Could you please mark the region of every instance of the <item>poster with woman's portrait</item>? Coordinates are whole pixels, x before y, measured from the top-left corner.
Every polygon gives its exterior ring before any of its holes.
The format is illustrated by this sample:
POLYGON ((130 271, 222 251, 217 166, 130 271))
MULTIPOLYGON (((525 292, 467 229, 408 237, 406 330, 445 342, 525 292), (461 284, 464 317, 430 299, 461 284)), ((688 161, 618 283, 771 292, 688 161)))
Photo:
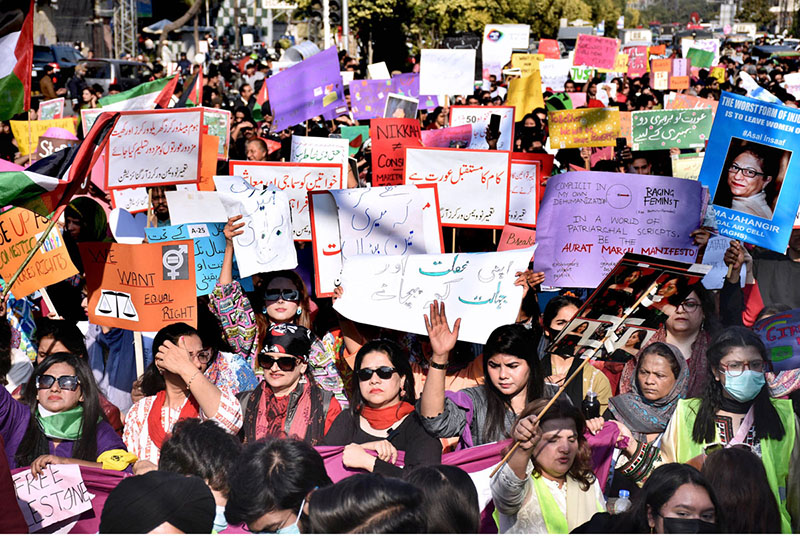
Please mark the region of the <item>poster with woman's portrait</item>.
POLYGON ((796 157, 800 148, 800 113, 797 109, 723 92, 718 106, 699 178, 700 183, 708 187, 718 229, 722 235, 765 247, 781 253, 785 253, 800 203, 800 163, 796 157))

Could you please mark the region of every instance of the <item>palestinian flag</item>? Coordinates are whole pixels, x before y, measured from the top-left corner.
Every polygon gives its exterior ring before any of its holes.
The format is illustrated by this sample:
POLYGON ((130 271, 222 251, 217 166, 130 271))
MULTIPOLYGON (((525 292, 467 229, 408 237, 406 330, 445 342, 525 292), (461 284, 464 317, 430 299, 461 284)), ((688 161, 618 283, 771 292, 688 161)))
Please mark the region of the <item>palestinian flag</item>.
POLYGON ((184 108, 200 106, 202 102, 203 84, 203 78, 202 69, 200 69, 192 79, 187 83, 179 100, 174 106, 174 108, 184 108))
POLYGON ((30 108, 31 79, 33 54, 33 0, 0 0, 0 120, 6 120, 21 112, 30 108))
POLYGON ((167 108, 178 81, 177 75, 169 78, 164 78, 141 84, 127 91, 101 98, 98 102, 103 110, 116 111, 152 110, 157 106, 167 108))
POLYGON ((14 205, 23 207, 47 217, 66 206, 76 193, 88 185, 87 179, 92 168, 104 150, 110 134, 120 115, 116 113, 105 112, 99 115, 88 135, 79 145, 57 152, 51 156, 36 162, 26 170, 0 173, 0 206, 14 205))
POLYGON ((253 108, 253 116, 255 120, 260 122, 264 120, 264 116, 263 112, 262 107, 265 103, 269 101, 268 91, 266 81, 264 78, 261 88, 258 93, 256 97, 256 104, 253 108))

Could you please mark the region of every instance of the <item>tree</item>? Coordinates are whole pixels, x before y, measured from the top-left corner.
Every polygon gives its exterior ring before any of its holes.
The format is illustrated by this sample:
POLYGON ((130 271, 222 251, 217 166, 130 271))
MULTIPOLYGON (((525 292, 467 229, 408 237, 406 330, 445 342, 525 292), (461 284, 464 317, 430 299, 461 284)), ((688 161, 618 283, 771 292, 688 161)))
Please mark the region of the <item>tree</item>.
POLYGON ((592 18, 592 7, 582 0, 530 0, 525 3, 521 1, 517 6, 517 20, 530 24, 531 36, 535 38, 553 38, 557 37, 560 19, 565 17, 569 20, 583 19, 587 20, 592 18))
POLYGON ((766 0, 745 0, 740 11, 737 16, 740 21, 747 22, 755 22, 760 29, 767 26, 775 21, 775 15, 769 11, 769 2, 766 0))
POLYGON ((203 3, 202 0, 192 0, 192 3, 188 10, 180 17, 174 21, 166 25, 162 30, 160 36, 156 54, 159 59, 161 56, 163 47, 167 39, 169 33, 181 27, 198 14, 203 3))

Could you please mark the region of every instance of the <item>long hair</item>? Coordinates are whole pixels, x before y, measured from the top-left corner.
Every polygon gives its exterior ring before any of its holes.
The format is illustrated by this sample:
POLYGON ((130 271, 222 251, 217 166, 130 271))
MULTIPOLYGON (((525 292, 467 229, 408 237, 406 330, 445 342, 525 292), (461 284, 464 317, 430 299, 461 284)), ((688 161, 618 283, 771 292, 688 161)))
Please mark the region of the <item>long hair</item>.
POLYGON ((583 302, 577 298, 570 296, 563 295, 561 296, 557 296, 550 300, 545 307, 543 314, 543 325, 545 332, 549 334, 550 325, 560 310, 565 307, 571 305, 579 309, 583 304, 583 302))
MULTIPOLYGON (((714 379, 714 372, 718 371, 723 357, 736 348, 754 347, 767 365, 769 361, 765 346, 759 337, 749 329, 737 326, 724 329, 713 338, 707 353, 708 371, 708 378, 692 432, 692 438, 696 443, 713 442, 716 436, 715 416, 721 407, 723 396, 723 385, 714 379)), ((768 388, 765 384, 753 401, 754 423, 757 439, 770 438, 776 440, 784 439, 785 431, 778 412, 771 403, 768 388)))
POLYGON ((512 324, 498 327, 491 333, 483 350, 483 369, 485 381, 483 385, 487 401, 486 432, 485 440, 494 441, 503 439, 506 434, 505 423, 507 411, 511 410, 511 397, 504 394, 494 385, 490 379, 488 363, 491 358, 500 354, 506 354, 516 357, 525 361, 529 368, 529 374, 527 386, 526 402, 530 402, 543 396, 544 388, 544 380, 536 349, 537 345, 529 331, 521 325, 512 324))
POLYGON ((297 316, 293 323, 307 328, 312 331, 312 325, 310 315, 310 300, 307 288, 301 277, 295 272, 291 270, 281 270, 262 274, 261 282, 253 296, 252 302, 257 328, 258 347, 259 353, 263 346, 263 341, 269 327, 270 321, 264 311, 265 305, 264 294, 273 280, 277 278, 285 278, 290 280, 298 290, 300 294, 300 300, 297 305, 301 308, 301 314, 297 316))
POLYGON ((166 326, 159 331, 154 338, 152 346, 153 360, 142 375, 141 390, 144 396, 153 396, 166 388, 166 383, 164 377, 155 364, 155 356, 159 348, 167 341, 177 345, 181 337, 194 335, 199 337, 197 330, 185 323, 180 322, 166 326))
POLYGON ((71 457, 93 462, 97 459, 97 427, 99 418, 105 419, 98 395, 99 391, 88 363, 82 358, 73 354, 61 352, 47 356, 34 370, 24 394, 23 402, 29 407, 30 415, 28 426, 16 452, 15 459, 18 466, 28 466, 39 456, 49 454, 49 445, 48 440, 38 422, 37 415, 38 402, 36 384, 36 379, 47 372, 54 364, 63 363, 72 367, 75 371, 84 400, 81 404, 83 408, 83 418, 80 436, 74 444, 71 457))
POLYGON ((419 466, 406 476, 405 480, 419 489, 423 496, 422 505, 426 514, 429 533, 478 534, 480 526, 480 509, 478 495, 475 485, 468 473, 459 467, 447 465, 419 466))
MULTIPOLYGON (((380 352, 386 354, 399 376, 406 376, 400 391, 406 391, 401 397, 401 401, 414 404, 416 400, 413 372, 407 356, 398 344, 393 341, 385 339, 379 339, 368 342, 360 348, 356 355, 353 369, 354 373, 358 372, 365 356, 372 352, 380 352)), ((360 390, 360 383, 356 377, 351 399, 350 409, 351 415, 355 418, 359 417, 365 403, 360 390)))

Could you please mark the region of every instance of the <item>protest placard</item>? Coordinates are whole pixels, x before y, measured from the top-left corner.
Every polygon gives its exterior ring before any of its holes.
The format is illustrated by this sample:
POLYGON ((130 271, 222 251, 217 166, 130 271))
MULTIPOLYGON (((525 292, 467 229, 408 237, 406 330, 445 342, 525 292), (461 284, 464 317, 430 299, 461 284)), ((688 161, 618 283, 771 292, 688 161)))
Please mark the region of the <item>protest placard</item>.
POLYGON ((404 172, 405 184, 436 184, 439 198, 441 221, 443 225, 458 227, 502 228, 505 223, 508 201, 508 186, 510 163, 509 153, 504 151, 492 151, 457 149, 406 148, 405 168, 404 172))
POLYGON ((625 47, 622 52, 629 55, 627 72, 627 76, 633 78, 638 78, 645 74, 649 69, 648 55, 647 46, 634 46, 630 47, 625 47))
POLYGON ((566 94, 571 102, 571 108, 575 109, 583 107, 586 107, 587 94, 583 92, 574 92, 566 94))
MULTIPOLYGON (((147 211, 149 206, 149 196, 146 187, 134 188, 116 189, 110 191, 112 208, 122 208, 133 214, 147 211)), ((180 184, 176 186, 177 191, 197 192, 197 184, 180 184)), ((175 213, 172 205, 169 205, 170 209, 170 216, 174 222, 175 213)), ((192 208, 192 213, 193 217, 197 217, 197 213, 192 208)), ((174 192, 167 192, 168 199, 170 194, 174 192)))
POLYGON ((526 269, 535 248, 488 253, 470 253, 408 256, 391 258, 374 256, 357 256, 344 262, 341 279, 344 293, 335 303, 334 308, 348 319, 412 333, 427 334, 422 314, 429 314, 429 305, 434 299, 445 303, 450 318, 461 318, 460 340, 484 344, 495 326, 514 323, 522 296, 522 288, 514 285, 515 274, 526 269))
POLYGON ((670 261, 649 256, 626 253, 612 269, 571 320, 551 343, 547 350, 562 356, 569 356, 624 363, 635 357, 657 330, 677 308, 691 291, 691 286, 699 282, 708 270, 708 266, 670 261), (626 344, 632 336, 636 338, 638 344, 626 344))
POLYGON ((472 149, 489 149, 485 136, 493 114, 500 115, 500 135, 497 145, 497 150, 506 151, 512 150, 514 137, 514 107, 510 106, 451 106, 450 111, 450 118, 449 122, 450 126, 472 125, 472 139, 468 147, 472 149))
POLYGON ((500 239, 497 245, 497 251, 505 251, 532 248, 535 244, 536 231, 528 228, 507 224, 503 228, 500 239))
POLYGON ((170 212, 170 222, 174 225, 180 225, 190 223, 198 223, 196 219, 201 218, 206 222, 227 222, 228 216, 217 192, 202 192, 186 188, 178 187, 177 191, 169 191, 165 192, 170 212))
POLYGON ((765 247, 780 253, 785 253, 800 202, 800 188, 797 181, 800 174, 800 163, 792 154, 800 149, 800 115, 794 109, 734 94, 723 92, 713 126, 699 178, 700 182, 709 189, 720 234, 765 247))
POLYGON ((537 52, 543 56, 548 59, 560 59, 561 55, 559 45, 557 40, 553 39, 544 39, 544 38, 539 41, 537 52))
POLYGON ((513 106, 515 110, 514 121, 518 122, 522 121, 525 115, 537 108, 544 108, 540 71, 533 71, 530 75, 522 78, 509 80, 508 85, 508 93, 506 102, 509 106, 513 106))
POLYGON ((569 71, 569 77, 573 82, 580 83, 584 83, 589 82, 592 78, 594 74, 594 68, 585 66, 572 66, 569 71))
POLYGON ((673 156, 671 159, 673 177, 695 180, 697 180, 701 169, 705 153, 695 153, 693 154, 685 154, 673 156))
POLYGON ((573 59, 573 65, 578 66, 584 66, 612 70, 614 66, 617 53, 619 49, 619 42, 615 39, 585 34, 579 34, 575 48, 575 53, 573 59))
POLYGON ((184 322, 193 326, 197 326, 197 311, 194 250, 192 240, 140 245, 101 243, 80 243, 79 248, 85 271, 89 299, 88 310, 89 321, 96 325, 139 331, 156 331, 175 322, 184 322))
MULTIPOLYGON (((724 281, 727 276, 728 268, 724 261, 724 256, 725 252, 730 246, 731 239, 727 237, 719 235, 714 235, 709 238, 705 248, 702 260, 702 264, 710 266, 710 269, 704 277, 702 281, 704 287, 709 290, 717 290, 722 288, 724 281)), ((746 275, 746 266, 743 264, 740 271, 740 285, 744 288, 746 275)))
POLYGON ((539 204, 540 194, 543 189, 541 184, 545 177, 549 177, 553 164, 553 156, 548 154, 528 153, 512 153, 509 186, 509 206, 507 223, 535 227, 539 204))
POLYGON ((620 129, 618 137, 626 139, 626 143, 629 148, 632 144, 632 127, 631 122, 632 116, 632 112, 619 112, 620 118, 620 129))
POLYGON ((476 58, 476 51, 469 49, 450 50, 446 49, 422 49, 420 57, 420 93, 424 95, 471 95, 474 91, 474 74, 476 58))
POLYGON ((711 67, 714 57, 714 53, 712 52, 690 47, 686 56, 692 63, 692 65, 698 68, 705 69, 711 67))
POLYGON ((407 97, 397 93, 388 93, 382 117, 387 118, 409 118, 416 119, 419 103, 417 99, 412 97, 407 97))
POLYGON ((516 68, 520 69, 522 77, 530 76, 533 72, 540 70, 540 62, 544 60, 545 56, 541 54, 513 53, 511 56, 511 62, 512 68, 516 68))
POLYGON ((399 185, 404 183, 403 173, 405 156, 404 147, 421 147, 419 121, 413 118, 381 118, 372 121, 369 128, 372 141, 372 186, 380 186, 399 185))
POLYGON ((464 148, 468 147, 472 140, 474 127, 473 125, 460 125, 462 126, 423 130, 421 132, 421 137, 422 145, 427 147, 448 148, 464 148))
POLYGON ((88 491, 81 475, 80 467, 75 464, 51 464, 45 466, 39 476, 34 476, 30 470, 18 472, 12 476, 18 504, 28 526, 29 533, 33 533, 57 523, 77 516, 92 509, 92 494, 88 491))
POLYGON ((106 152, 106 175, 107 187, 111 189, 189 183, 196 183, 200 175, 203 111, 199 108, 120 112, 120 117, 110 135, 106 152))
POLYGON ((398 93, 404 96, 416 98, 418 100, 420 109, 432 110, 439 106, 438 96, 434 95, 421 95, 419 89, 419 73, 403 73, 396 74, 391 78, 393 92, 398 93))
POLYGON ((324 190, 344 188, 346 184, 343 180, 342 167, 337 164, 333 164, 269 162, 231 161, 229 167, 229 173, 234 176, 243 177, 247 183, 254 186, 273 185, 277 188, 286 192, 291 213, 293 236, 295 240, 307 241, 311 239, 311 231, 309 217, 307 192, 314 190, 324 190))
POLYGON ((145 238, 145 229, 147 225, 147 219, 145 213, 132 214, 126 210, 121 208, 113 208, 108 215, 108 225, 114 238, 117 243, 128 244, 140 244, 144 242, 145 238))
POLYGON ((292 137, 290 162, 324 164, 338 164, 342 165, 344 170, 347 169, 349 154, 349 142, 343 138, 333 138, 313 137, 293 135, 292 137))
POLYGON ((59 151, 70 148, 79 144, 79 140, 74 140, 50 137, 46 136, 41 136, 38 142, 36 151, 32 156, 32 160, 40 160, 48 157, 59 151))
POLYGON ((80 110, 81 123, 81 127, 84 137, 87 135, 94 123, 97 118, 103 112, 102 108, 88 108, 80 110))
POLYGON ((550 145, 554 148, 597 147, 614 146, 620 130, 619 112, 617 108, 589 108, 585 109, 549 111, 550 145))
POLYGON ((293 242, 293 234, 289 198, 287 193, 270 184, 266 189, 252 187, 243 177, 233 176, 216 176, 214 180, 221 199, 229 217, 243 215, 241 222, 245 223, 244 233, 233 239, 234 250, 241 275, 245 277, 262 272, 296 269, 297 257, 293 242))
POLYGON ((360 125, 358 126, 344 126, 340 127, 342 138, 347 139, 348 140, 349 156, 352 157, 357 153, 362 146, 369 138, 369 126, 365 125, 360 125))
POLYGON ((598 73, 618 73, 622 75, 626 73, 628 68, 629 58, 628 54, 624 53, 617 53, 615 59, 614 65, 612 69, 597 69, 598 73))
POLYGON ((680 93, 671 93, 672 98, 665 103, 665 109, 687 109, 710 108, 715 115, 718 103, 718 102, 712 99, 707 99, 680 93))
POLYGON ((673 148, 700 148, 704 147, 710 133, 713 120, 711 109, 692 109, 690 110, 666 110, 636 111, 632 112, 632 150, 637 151, 661 150, 673 148))
POLYGON ((387 98, 392 89, 392 80, 354 80, 350 85, 351 109, 354 118, 358 120, 367 120, 383 116, 387 98))
POLYGON ((273 131, 279 131, 300 123, 320 114, 330 119, 347 111, 347 105, 344 94, 344 86, 340 72, 336 47, 331 47, 292 66, 284 71, 270 77, 266 80, 273 117, 273 131))
POLYGON ((548 88, 552 91, 563 91, 565 82, 570 76, 571 63, 569 59, 546 59, 540 63, 541 86, 543 91, 547 90, 548 88))
POLYGON ((391 78, 389 71, 385 62, 382 61, 377 63, 371 64, 367 66, 368 77, 373 80, 387 80, 391 78))
POLYGON ((487 81, 490 75, 494 75, 500 78, 503 67, 509 62, 513 50, 527 50, 529 45, 528 39, 529 31, 529 26, 525 24, 486 24, 484 28, 482 46, 482 78, 487 81))
POLYGON ((12 133, 18 144, 20 154, 25 155, 31 154, 36 148, 40 137, 44 135, 47 130, 52 127, 56 127, 65 129, 76 135, 75 118, 63 118, 61 119, 56 119, 33 121, 10 121, 12 133))
POLYGON ((203 123, 208 129, 207 134, 218 138, 217 160, 228 160, 231 120, 231 112, 227 110, 203 107, 203 123))
MULTIPOLYGON (((50 220, 38 214, 22 208, 14 208, 0 214, 0 274, 4 281, 9 281, 44 232, 50 220)), ((22 272, 13 287, 14 295, 18 300, 42 288, 59 282, 78 273, 77 269, 73 264, 58 228, 53 228, 45 241, 22 272)))
POLYGON ((793 309, 758 321, 754 326, 754 331, 760 336, 766 347, 775 372, 781 372, 800 368, 800 309, 793 309))
POLYGON ((720 57, 720 41, 717 39, 702 39, 696 40, 690 37, 683 37, 681 40, 681 53, 682 57, 691 59, 692 55, 691 50, 711 52, 711 55, 706 65, 705 63, 701 64, 692 59, 692 66, 700 68, 706 68, 719 63, 720 57))
POLYGON ((689 234, 700 226, 702 213, 702 187, 698 182, 666 177, 599 172, 570 172, 549 178, 537 217, 537 241, 539 245, 534 270, 545 272, 547 285, 557 287, 578 287, 595 288, 626 252, 656 256, 667 259, 694 262, 698 250, 689 234), (563 216, 568 209, 570 217, 563 216))
POLYGON ((38 120, 62 119, 63 115, 65 101, 64 97, 54 99, 40 102, 38 110, 38 120))

